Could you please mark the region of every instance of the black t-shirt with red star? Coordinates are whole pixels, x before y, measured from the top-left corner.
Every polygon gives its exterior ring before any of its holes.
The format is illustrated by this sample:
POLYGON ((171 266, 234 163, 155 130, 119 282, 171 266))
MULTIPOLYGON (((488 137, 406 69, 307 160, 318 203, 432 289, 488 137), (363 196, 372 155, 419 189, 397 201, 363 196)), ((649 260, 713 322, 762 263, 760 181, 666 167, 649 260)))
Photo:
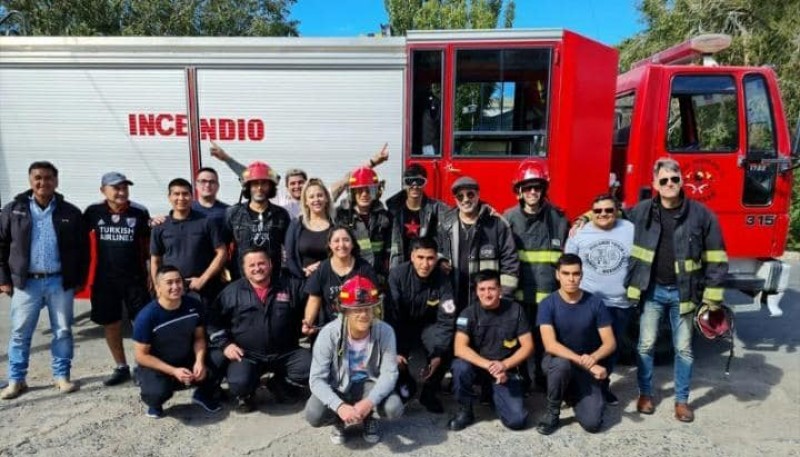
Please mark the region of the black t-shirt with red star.
POLYGON ((89 205, 84 214, 84 217, 89 230, 94 232, 96 255, 95 282, 111 279, 116 280, 124 279, 137 280, 144 280, 146 276, 145 261, 148 256, 148 239, 150 235, 149 221, 150 217, 149 212, 143 206, 132 203, 117 213, 113 212, 106 202, 89 205))
POLYGON ((402 221, 403 225, 402 229, 403 243, 404 248, 403 257, 404 260, 409 260, 411 247, 411 242, 415 239, 419 237, 421 225, 420 210, 412 210, 403 205, 402 221))

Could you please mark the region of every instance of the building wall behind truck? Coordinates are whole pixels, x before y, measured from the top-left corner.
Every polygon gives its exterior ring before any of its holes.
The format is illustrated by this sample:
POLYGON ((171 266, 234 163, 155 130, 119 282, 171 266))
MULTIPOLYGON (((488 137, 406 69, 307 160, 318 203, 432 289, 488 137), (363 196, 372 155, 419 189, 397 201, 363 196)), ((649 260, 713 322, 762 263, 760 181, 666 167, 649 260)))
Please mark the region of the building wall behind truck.
MULTIPOLYGON (((302 168, 312 177, 320 177, 329 185, 374 155, 387 142, 389 146, 390 160, 376 170, 387 181, 386 196, 399 190, 402 158, 403 100, 404 73, 402 69, 346 69, 197 69, 197 81, 200 119, 258 119, 264 124, 264 137, 260 141, 249 138, 215 142, 244 164, 257 160, 265 161, 283 176, 288 168, 302 168)), ((219 171, 222 184, 220 195, 224 201, 231 203, 238 201, 239 189, 234 176, 218 161, 209 155, 210 135, 204 133, 200 140, 202 165, 215 167, 219 171)))
POLYGON ((163 137, 131 136, 129 130, 128 117, 130 113, 149 112, 186 113, 186 96, 184 72, 178 69, 18 68, 0 68, 0 196, 5 205, 16 194, 28 189, 27 171, 30 163, 37 160, 49 160, 59 168, 59 191, 82 208, 102 199, 99 189, 101 174, 113 170, 124 172, 133 182, 132 198, 146 205, 155 213, 164 213, 167 209, 166 188, 168 181, 177 176, 188 177, 191 170, 188 138, 179 136, 163 137))

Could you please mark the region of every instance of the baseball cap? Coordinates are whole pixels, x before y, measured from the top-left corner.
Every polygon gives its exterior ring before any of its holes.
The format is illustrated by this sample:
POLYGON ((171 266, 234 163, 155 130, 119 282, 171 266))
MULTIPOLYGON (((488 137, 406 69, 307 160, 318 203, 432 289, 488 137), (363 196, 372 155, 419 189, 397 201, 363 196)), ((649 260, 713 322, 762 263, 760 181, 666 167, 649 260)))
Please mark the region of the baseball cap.
POLYGON ((103 175, 101 179, 101 186, 109 186, 118 185, 124 183, 129 185, 133 185, 133 182, 127 179, 125 175, 119 172, 108 172, 103 175))
POLYGON ((479 190, 479 186, 477 181, 471 177, 467 176, 459 177, 451 186, 451 191, 454 195, 457 194, 459 190, 464 189, 472 189, 477 191, 479 190))

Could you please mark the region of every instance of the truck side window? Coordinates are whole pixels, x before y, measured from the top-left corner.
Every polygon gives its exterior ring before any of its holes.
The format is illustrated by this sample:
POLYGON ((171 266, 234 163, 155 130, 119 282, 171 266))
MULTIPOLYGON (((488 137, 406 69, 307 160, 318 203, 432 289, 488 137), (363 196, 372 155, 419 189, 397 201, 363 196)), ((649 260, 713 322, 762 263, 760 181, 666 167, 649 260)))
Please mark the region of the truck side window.
POLYGON ((758 74, 751 74, 744 77, 744 87, 747 127, 747 144, 745 174, 745 178, 742 201, 746 206, 762 206, 770 204, 773 198, 777 169, 777 164, 761 164, 756 161, 763 159, 772 159, 777 158, 777 153, 774 122, 772 114, 772 108, 766 82, 763 76, 758 74))
POLYGON ((454 156, 547 156, 546 136, 549 106, 551 52, 550 48, 521 48, 517 49, 501 49, 457 50, 455 67, 456 77, 454 111, 454 156))
POLYGON ((733 77, 712 75, 692 76, 675 76, 672 82, 672 86, 666 137, 667 150, 671 152, 731 152, 738 150, 738 117, 736 84, 733 77))
POLYGON ((414 50, 412 54, 412 70, 413 74, 412 103, 411 154, 418 156, 441 156, 441 129, 442 119, 441 115, 442 83, 442 72, 443 52, 439 50, 414 50))
POLYGON ((634 92, 616 97, 615 106, 615 122, 613 144, 616 145, 625 146, 628 144, 632 122, 632 117, 635 98, 634 92))

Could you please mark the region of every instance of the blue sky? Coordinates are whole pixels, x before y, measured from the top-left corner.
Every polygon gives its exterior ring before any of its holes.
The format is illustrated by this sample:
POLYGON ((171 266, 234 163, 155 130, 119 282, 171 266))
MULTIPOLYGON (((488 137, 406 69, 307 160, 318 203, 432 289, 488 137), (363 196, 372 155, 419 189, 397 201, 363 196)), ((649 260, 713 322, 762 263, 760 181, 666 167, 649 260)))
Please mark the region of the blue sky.
MULTIPOLYGON (((634 34, 642 28, 635 5, 637 0, 516 0, 516 18, 514 24, 515 28, 531 28, 554 27, 566 28, 607 44, 612 45, 618 44, 621 40, 634 34)), ((379 24, 388 22, 383 0, 298 0, 292 10, 292 18, 300 21, 300 36, 356 36, 379 31, 379 24)))

